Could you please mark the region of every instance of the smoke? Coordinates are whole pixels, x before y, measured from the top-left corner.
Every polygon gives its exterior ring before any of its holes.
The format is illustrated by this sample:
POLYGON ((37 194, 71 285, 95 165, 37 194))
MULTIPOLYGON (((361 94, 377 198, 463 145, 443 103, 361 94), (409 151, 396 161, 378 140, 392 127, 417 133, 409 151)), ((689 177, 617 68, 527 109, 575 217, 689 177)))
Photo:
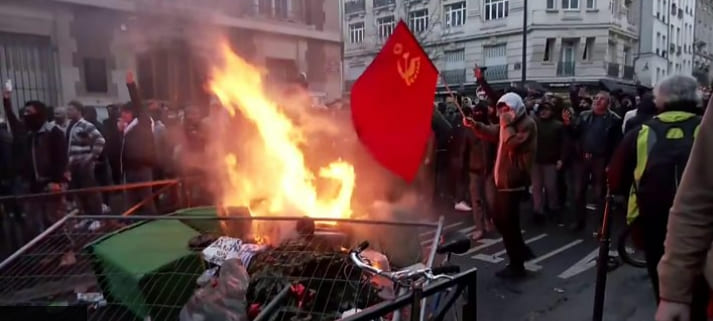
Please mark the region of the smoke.
MULTIPOLYGON (((266 201, 279 183, 266 178, 246 180, 245 176, 254 178, 255 173, 266 173, 278 171, 276 165, 263 157, 269 153, 256 125, 238 110, 233 115, 214 96, 208 105, 195 105, 185 111, 186 130, 173 155, 182 174, 206 174, 202 188, 209 191, 219 206, 244 206, 258 212, 269 212, 278 206, 266 201), (227 199, 240 200, 240 204, 226 204, 227 199), (245 199, 244 195, 252 195, 252 199, 245 199)), ((314 173, 331 162, 340 159, 353 165, 356 173, 356 184, 351 204, 354 217, 390 218, 391 211, 378 211, 371 206, 375 201, 384 200, 402 205, 409 199, 409 207, 418 207, 408 186, 378 165, 359 141, 352 125, 349 110, 325 109, 315 105, 309 91, 293 83, 278 85, 267 82, 263 90, 297 128, 292 134, 297 138, 307 166, 314 173)), ((220 49, 223 43, 245 47, 244 41, 259 41, 250 36, 237 40, 234 32, 211 23, 222 18, 214 12, 232 12, 236 9, 234 4, 219 8, 214 7, 209 11, 183 9, 165 5, 163 1, 144 0, 139 2, 140 7, 153 15, 128 19, 128 32, 136 54, 166 47, 177 42, 186 44, 190 50, 190 55, 203 62, 201 67, 207 76, 203 89, 209 91, 208 84, 213 68, 221 68, 224 58, 220 49)), ((315 182, 319 195, 333 195, 338 189, 333 180, 317 178, 315 182)), ((295 227, 273 224, 271 236, 278 241, 288 235, 285 231, 293 231, 295 227)), ((280 216, 302 216, 310 214, 283 202, 280 216)), ((257 65, 265 80, 269 75, 266 67, 257 65)), ((254 57, 244 57, 255 64, 254 57)), ((230 1, 230 3, 243 3, 248 1, 230 1)))

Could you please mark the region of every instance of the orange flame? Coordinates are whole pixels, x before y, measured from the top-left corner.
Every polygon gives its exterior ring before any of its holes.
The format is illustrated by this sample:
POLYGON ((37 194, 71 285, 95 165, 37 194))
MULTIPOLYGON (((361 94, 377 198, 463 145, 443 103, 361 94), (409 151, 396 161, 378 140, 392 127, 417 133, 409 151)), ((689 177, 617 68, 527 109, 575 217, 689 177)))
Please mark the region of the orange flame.
POLYGON ((261 215, 277 215, 308 216, 318 218, 347 218, 351 216, 351 200, 355 182, 355 173, 352 165, 342 160, 335 161, 320 169, 317 177, 307 166, 304 154, 298 144, 304 142, 303 130, 299 127, 279 109, 275 102, 268 98, 263 88, 261 71, 238 56, 224 43, 221 48, 223 64, 215 66, 212 70, 209 87, 232 117, 239 113, 255 125, 259 134, 259 141, 254 149, 247 155, 224 154, 223 163, 227 177, 222 178, 223 195, 222 200, 224 206, 250 206, 251 212, 261 215), (316 187, 317 178, 327 181, 334 186, 336 191, 333 195, 325 196, 318 193, 316 187))

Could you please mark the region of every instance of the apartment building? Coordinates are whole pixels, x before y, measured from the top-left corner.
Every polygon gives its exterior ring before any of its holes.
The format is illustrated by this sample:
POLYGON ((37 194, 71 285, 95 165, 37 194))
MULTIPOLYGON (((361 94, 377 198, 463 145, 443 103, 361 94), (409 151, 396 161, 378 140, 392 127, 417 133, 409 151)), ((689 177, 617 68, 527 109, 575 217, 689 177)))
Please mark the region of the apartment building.
POLYGON ((523 18, 527 13, 527 48, 526 63, 527 81, 536 81, 552 87, 566 86, 571 82, 595 83, 602 79, 610 79, 614 84, 631 85, 634 81, 634 59, 638 53, 637 0, 553 0, 529 1, 526 13, 523 0, 343 0, 344 4, 344 48, 346 89, 364 71, 393 30, 395 23, 401 19, 406 21, 441 73, 440 89, 444 88, 444 80, 453 89, 462 89, 473 84, 472 66, 476 63, 487 68, 485 73, 488 80, 497 85, 504 86, 521 80, 523 36, 523 18))
POLYGON ((696 0, 652 0, 641 2, 641 20, 640 37, 641 54, 636 64, 639 77, 643 85, 654 85, 660 80, 671 74, 692 74, 694 66, 694 37, 696 9, 696 0))
POLYGON ((695 17, 696 21, 694 31, 693 53, 694 57, 693 73, 698 79, 701 84, 710 85, 713 80, 713 49, 713 0, 697 0, 696 3, 695 17))
POLYGON ((292 81, 301 73, 306 73, 311 91, 325 99, 341 98, 341 73, 342 49, 340 27, 339 2, 326 0, 204 0, 200 1, 182 0, 3 0, 0 4, 0 78, 13 80, 15 87, 14 99, 19 102, 37 98, 53 105, 61 105, 72 99, 78 99, 86 104, 99 106, 129 99, 123 80, 126 69, 137 70, 137 76, 145 97, 167 100, 179 105, 205 102, 207 97, 204 87, 207 74, 207 58, 203 53, 219 50, 218 39, 225 38, 239 54, 268 70, 268 83, 292 81))

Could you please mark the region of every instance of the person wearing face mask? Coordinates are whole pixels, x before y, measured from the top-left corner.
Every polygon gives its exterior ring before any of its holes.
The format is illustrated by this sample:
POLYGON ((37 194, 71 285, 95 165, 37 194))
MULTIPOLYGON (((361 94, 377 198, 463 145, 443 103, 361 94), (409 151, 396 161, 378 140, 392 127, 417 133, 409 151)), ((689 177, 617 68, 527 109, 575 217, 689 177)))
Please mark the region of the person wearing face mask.
MULTIPOLYGON (((19 138, 24 140, 25 148, 21 158, 24 165, 21 169, 21 174, 29 186, 29 193, 60 192, 66 190, 68 181, 67 177, 68 153, 67 145, 63 131, 55 125, 47 122, 47 108, 45 104, 39 101, 29 101, 25 104, 22 114, 22 123, 28 135, 19 138)), ((52 196, 33 202, 28 202, 26 211, 32 218, 34 226, 39 232, 66 214, 64 208, 64 196, 52 196)))
MULTIPOLYGON (((494 148, 491 142, 479 138, 469 129, 465 134, 465 138, 469 153, 468 161, 469 187, 473 216, 476 227, 472 235, 472 240, 478 240, 482 238, 485 232, 491 232, 494 228, 492 220, 494 199, 494 189, 492 175, 493 160, 494 148)), ((480 101, 474 107, 472 111, 472 117, 474 121, 488 124, 488 109, 485 101, 480 101)))
POLYGON ((494 169, 494 178, 496 190, 494 217, 494 224, 502 236, 510 262, 506 268, 496 273, 496 276, 503 278, 519 278, 526 275, 524 264, 527 260, 534 258, 534 254, 524 242, 520 227, 520 204, 530 183, 530 177, 535 153, 537 149, 537 126, 534 120, 526 114, 525 106, 520 95, 510 92, 500 97, 496 105, 499 116, 499 124, 487 125, 469 118, 464 121, 464 125, 470 127, 476 136, 498 144, 494 169))

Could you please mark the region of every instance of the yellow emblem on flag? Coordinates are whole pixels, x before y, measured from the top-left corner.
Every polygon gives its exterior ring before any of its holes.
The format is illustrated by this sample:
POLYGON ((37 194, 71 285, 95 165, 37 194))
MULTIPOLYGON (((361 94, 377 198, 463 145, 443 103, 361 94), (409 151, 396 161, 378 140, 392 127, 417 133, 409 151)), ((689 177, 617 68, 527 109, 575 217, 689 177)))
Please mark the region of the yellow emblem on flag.
POLYGON ((419 72, 421 63, 421 57, 416 57, 410 58, 410 52, 403 52, 403 45, 400 43, 394 44, 393 53, 398 56, 401 56, 401 60, 397 60, 397 69, 401 77, 408 86, 412 85, 418 77, 419 72))

